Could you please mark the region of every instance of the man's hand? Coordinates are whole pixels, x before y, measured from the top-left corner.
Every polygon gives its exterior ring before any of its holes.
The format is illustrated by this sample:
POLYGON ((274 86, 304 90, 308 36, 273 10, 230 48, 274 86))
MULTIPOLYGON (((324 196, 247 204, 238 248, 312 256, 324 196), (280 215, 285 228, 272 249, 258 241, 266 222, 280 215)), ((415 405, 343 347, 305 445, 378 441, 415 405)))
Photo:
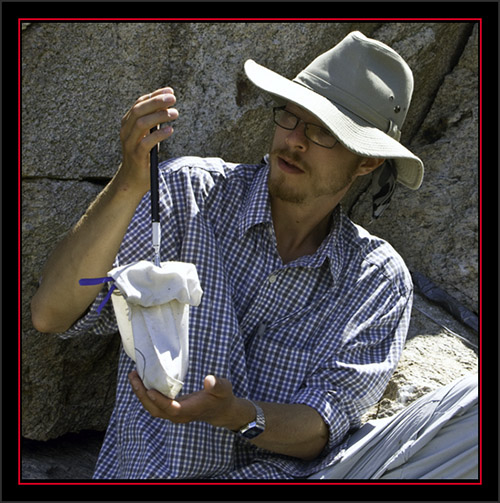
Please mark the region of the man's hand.
POLYGON ((31 303, 33 326, 41 332, 64 332, 84 313, 100 291, 102 285, 81 287, 78 283, 79 279, 105 276, 111 268, 129 224, 143 196, 150 189, 149 153, 155 144, 169 137, 173 131, 169 125, 150 134, 150 129, 159 124, 175 120, 178 116, 177 110, 170 108, 176 101, 172 88, 163 88, 139 98, 122 119, 121 135, 123 160, 116 174, 87 210, 85 214, 53 251, 43 270, 43 280, 31 303))
POLYGON ((249 401, 236 397, 233 393, 231 384, 227 379, 216 377, 210 375, 205 377, 203 389, 194 393, 181 396, 177 399, 171 399, 155 390, 147 390, 136 371, 129 373, 129 380, 136 395, 144 407, 152 416, 170 420, 175 423, 185 423, 193 421, 204 421, 215 426, 236 430, 255 418, 255 409, 249 401))
MULTIPOLYGON (((154 390, 147 390, 135 370, 129 374, 129 379, 134 392, 144 407, 152 416, 167 419, 175 423, 185 423, 193 421, 204 421, 216 426, 236 431, 256 418, 256 409, 249 400, 236 397, 233 393, 231 384, 227 379, 211 376, 205 377, 203 390, 187 395, 181 396, 175 401, 154 390)), ((249 441, 258 446, 274 452, 309 460, 313 459, 321 453, 328 440, 328 429, 317 411, 307 405, 258 402, 264 412, 266 419, 266 428, 263 434, 249 441)))
POLYGON ((150 189, 149 169, 149 153, 154 146, 172 135, 174 129, 168 124, 150 134, 151 129, 159 124, 170 122, 178 118, 179 114, 177 110, 171 107, 177 102, 172 88, 166 87, 140 97, 122 118, 120 137, 122 145, 122 162, 118 174, 123 184, 145 193, 150 189))

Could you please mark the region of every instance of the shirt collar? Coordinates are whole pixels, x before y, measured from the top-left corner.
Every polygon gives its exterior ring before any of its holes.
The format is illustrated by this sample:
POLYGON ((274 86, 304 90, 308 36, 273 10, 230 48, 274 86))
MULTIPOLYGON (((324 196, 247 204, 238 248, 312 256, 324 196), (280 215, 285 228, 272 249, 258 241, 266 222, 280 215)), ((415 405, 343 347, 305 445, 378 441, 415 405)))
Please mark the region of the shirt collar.
MULTIPOLYGON (((269 172, 268 155, 263 158, 263 165, 256 173, 243 204, 243 208, 239 225, 239 234, 241 239, 252 227, 261 224, 272 224, 271 206, 268 188, 268 176, 269 172)), ((330 231, 317 251, 311 256, 302 257, 288 265, 298 267, 320 267, 328 260, 329 269, 335 281, 341 273, 343 252, 342 228, 344 221, 347 217, 339 204, 332 213, 330 231)))
POLYGON ((342 209, 340 204, 333 210, 331 221, 330 231, 317 251, 313 256, 312 259, 317 261, 318 266, 322 264, 327 260, 331 274, 334 280, 338 279, 340 275, 343 263, 344 251, 344 242, 342 239, 342 229, 345 217, 347 218, 342 209))
POLYGON ((334 210, 331 217, 330 230, 320 246, 313 255, 302 257, 293 262, 291 265, 297 266, 317 268, 322 266, 326 262, 327 262, 334 281, 339 277, 342 267, 343 247, 343 243, 341 238, 343 221, 346 217, 340 205, 338 205, 334 210))
POLYGON ((268 183, 269 166, 267 160, 267 155, 264 159, 262 167, 256 173, 248 192, 247 197, 243 200, 242 212, 239 227, 240 238, 253 226, 264 223, 272 223, 271 207, 267 181, 268 183))

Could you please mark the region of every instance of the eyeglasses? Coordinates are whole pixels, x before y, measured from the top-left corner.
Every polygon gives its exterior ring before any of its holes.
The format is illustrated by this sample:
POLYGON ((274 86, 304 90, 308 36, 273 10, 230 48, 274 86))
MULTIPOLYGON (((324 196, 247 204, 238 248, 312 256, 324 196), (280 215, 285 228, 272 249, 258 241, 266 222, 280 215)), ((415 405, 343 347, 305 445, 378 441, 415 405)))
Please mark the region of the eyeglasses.
MULTIPOLYGON (((302 121, 305 123, 305 128, 304 132, 306 137, 311 141, 319 146, 331 149, 337 144, 338 140, 326 129, 320 126, 302 121)), ((302 119, 301 119, 294 114, 286 110, 285 106, 273 108, 274 122, 283 129, 290 130, 294 130, 302 119)))

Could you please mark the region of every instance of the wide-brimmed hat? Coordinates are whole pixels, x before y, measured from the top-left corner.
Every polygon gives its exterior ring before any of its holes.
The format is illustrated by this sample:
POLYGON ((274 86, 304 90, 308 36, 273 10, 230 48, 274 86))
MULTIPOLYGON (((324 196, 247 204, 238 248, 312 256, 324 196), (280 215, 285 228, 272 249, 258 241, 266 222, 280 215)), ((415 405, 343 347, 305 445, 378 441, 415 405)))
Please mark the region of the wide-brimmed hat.
POLYGON ((413 90, 413 76, 410 68, 400 55, 383 43, 366 37, 362 33, 355 31, 346 36, 340 43, 318 57, 302 71, 292 81, 250 60, 246 61, 244 66, 247 76, 256 86, 269 93, 279 102, 293 102, 317 117, 347 149, 361 156, 392 159, 397 171, 397 180, 411 189, 418 189, 422 182, 424 170, 422 161, 399 142, 402 128, 410 103, 413 90))

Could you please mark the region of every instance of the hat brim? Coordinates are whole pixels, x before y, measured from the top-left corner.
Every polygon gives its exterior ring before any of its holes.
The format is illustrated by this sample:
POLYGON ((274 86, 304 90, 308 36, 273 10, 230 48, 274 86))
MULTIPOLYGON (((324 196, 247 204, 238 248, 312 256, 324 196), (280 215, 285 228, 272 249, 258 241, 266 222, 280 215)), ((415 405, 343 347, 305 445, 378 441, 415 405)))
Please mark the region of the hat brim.
POLYGON ((247 76, 253 84, 272 95, 277 102, 292 102, 303 108, 318 118, 347 149, 363 157, 376 157, 393 159, 398 173, 397 180, 409 188, 415 190, 419 188, 423 180, 424 168, 421 160, 400 143, 369 123, 340 105, 332 102, 323 96, 302 85, 292 81, 258 64, 252 60, 246 60, 244 67, 247 76))

